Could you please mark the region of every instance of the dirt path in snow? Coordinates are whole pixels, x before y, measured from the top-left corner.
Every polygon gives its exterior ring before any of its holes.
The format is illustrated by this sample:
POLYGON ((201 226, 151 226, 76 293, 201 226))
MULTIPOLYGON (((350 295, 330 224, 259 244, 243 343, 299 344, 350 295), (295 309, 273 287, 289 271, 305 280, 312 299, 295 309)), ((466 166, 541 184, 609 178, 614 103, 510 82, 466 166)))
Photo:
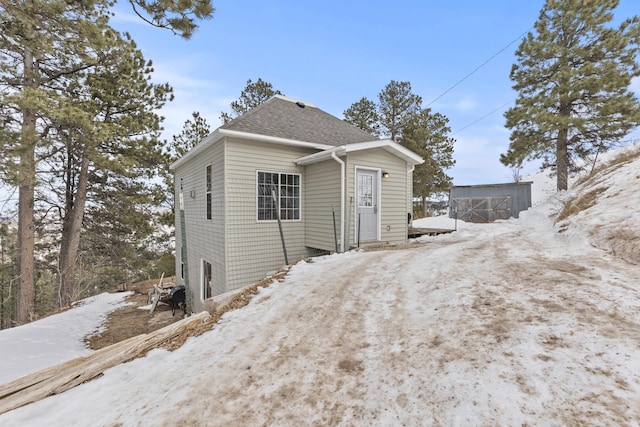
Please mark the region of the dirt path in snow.
MULTIPOLYGON (((257 320, 254 329, 238 338, 228 360, 223 360, 213 368, 222 375, 214 375, 213 382, 196 387, 183 404, 192 405, 194 411, 201 412, 203 395, 208 401, 200 425, 209 425, 211 419, 216 419, 216 425, 275 425, 280 424, 301 425, 323 413, 316 422, 323 425, 335 425, 353 409, 338 400, 325 397, 347 393, 349 401, 363 398, 358 378, 363 368, 360 353, 369 345, 365 339, 363 322, 367 304, 357 294, 362 290, 353 286, 372 259, 354 257, 354 263, 346 276, 343 271, 328 272, 322 283, 302 283, 270 307, 270 315, 257 320), (251 354, 246 354, 242 346, 250 342, 251 354), (308 304, 320 300, 321 304, 308 304)), ((383 253, 373 254, 374 259, 384 257, 383 253)))
POLYGON ((249 305, 227 315, 209 332, 189 341, 172 353, 161 350, 105 373, 105 377, 4 415, 11 425, 32 425, 41 416, 39 425, 168 426, 339 426, 628 425, 636 425, 640 415, 640 269, 586 244, 578 245, 546 224, 529 228, 515 221, 479 227, 430 240, 423 246, 405 250, 347 254, 320 258, 292 269, 284 282, 257 294, 249 305), (88 423, 77 410, 81 405, 100 415, 98 423, 88 423), (113 386, 115 379, 123 383, 108 395, 100 394, 103 381, 113 386), (65 397, 74 402, 65 406, 65 397))
POLYGON ((640 355, 639 274, 635 267, 588 247, 582 254, 563 253, 562 240, 546 232, 547 238, 507 228, 507 232, 485 241, 457 239, 402 251, 358 254, 347 269, 324 269, 330 273, 290 286, 273 302, 257 301, 256 311, 261 304, 271 304, 251 330, 233 331, 234 348, 211 364, 212 375, 203 379, 180 404, 191 406, 190 425, 442 425, 519 424, 529 422, 560 425, 609 424, 625 425, 640 417, 640 374, 632 366, 640 355), (501 415, 506 405, 518 405, 522 417, 501 415), (613 357, 621 343, 629 344, 618 349, 625 354, 613 357), (514 248, 513 232, 522 244, 514 248), (408 268, 419 263, 424 269, 408 268))

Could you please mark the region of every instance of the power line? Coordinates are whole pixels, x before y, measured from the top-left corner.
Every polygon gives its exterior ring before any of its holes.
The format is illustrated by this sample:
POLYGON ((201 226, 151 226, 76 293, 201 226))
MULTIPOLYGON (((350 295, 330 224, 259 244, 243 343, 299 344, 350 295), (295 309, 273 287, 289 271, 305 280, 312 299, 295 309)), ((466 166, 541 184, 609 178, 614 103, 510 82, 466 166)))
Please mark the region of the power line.
POLYGON ((451 134, 454 135, 470 127, 489 116, 500 110, 506 106, 514 102, 515 98, 505 103, 493 110, 472 122, 453 133, 451 134))
POLYGON ((531 27, 505 46, 492 56, 465 76, 428 104, 426 107, 428 107, 444 96, 476 72, 500 54, 516 42, 520 40, 530 31, 535 27, 531 27))

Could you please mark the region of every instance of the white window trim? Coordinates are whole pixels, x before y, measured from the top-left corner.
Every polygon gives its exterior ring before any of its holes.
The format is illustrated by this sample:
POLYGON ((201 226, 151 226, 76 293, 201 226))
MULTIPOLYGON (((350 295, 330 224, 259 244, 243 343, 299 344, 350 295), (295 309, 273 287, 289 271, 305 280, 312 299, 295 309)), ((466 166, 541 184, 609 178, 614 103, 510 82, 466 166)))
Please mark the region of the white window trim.
POLYGON ((213 171, 212 164, 207 164, 205 167, 205 218, 208 222, 213 219, 213 200, 212 196, 213 180, 213 171), (210 170, 209 174, 206 173, 210 170), (210 182, 208 180, 209 178, 210 182))
MULTIPOLYGON (((299 212, 299 219, 281 219, 281 222, 301 222, 303 217, 302 207, 303 203, 302 188, 302 174, 295 172, 287 172, 268 170, 256 170, 255 177, 255 216, 256 222, 261 223, 270 223, 277 222, 277 219, 269 220, 263 220, 259 219, 258 207, 259 205, 259 184, 258 179, 259 173, 265 173, 283 175, 295 175, 299 177, 299 204, 298 208, 299 212)), ((278 205, 278 210, 280 207, 278 205)))

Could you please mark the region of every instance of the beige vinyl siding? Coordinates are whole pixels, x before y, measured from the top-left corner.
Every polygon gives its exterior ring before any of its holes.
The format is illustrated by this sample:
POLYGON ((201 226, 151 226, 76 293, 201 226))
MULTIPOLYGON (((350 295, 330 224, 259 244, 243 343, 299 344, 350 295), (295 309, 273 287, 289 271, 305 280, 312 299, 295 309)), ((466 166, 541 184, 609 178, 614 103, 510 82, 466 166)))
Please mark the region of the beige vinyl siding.
POLYGON ((299 174, 301 187, 301 219, 281 222, 290 264, 308 255, 304 243, 306 213, 302 209, 305 203, 304 196, 306 182, 304 167, 295 166, 294 160, 312 153, 310 149, 230 138, 226 138, 226 163, 227 175, 226 190, 227 210, 226 227, 227 291, 239 288, 262 278, 286 264, 277 221, 259 222, 256 216, 256 175, 258 171, 299 174))
POLYGON ((225 237, 224 228, 225 217, 224 194, 224 145, 221 141, 201 153, 198 157, 175 171, 176 207, 176 260, 177 284, 185 284, 180 276, 180 255, 182 240, 179 206, 180 178, 182 178, 188 249, 188 261, 190 288, 192 295, 193 311, 202 311, 202 260, 208 261, 212 266, 212 296, 224 293, 226 289, 224 241, 225 237), (206 167, 209 163, 212 167, 212 220, 206 220, 206 167))
MULTIPOLYGON (((379 213, 381 217, 381 228, 380 233, 382 243, 399 244, 407 242, 407 213, 411 211, 406 210, 408 205, 407 198, 407 165, 405 161, 380 148, 350 153, 347 157, 347 187, 346 202, 348 207, 350 198, 354 197, 354 207, 351 211, 351 216, 355 215, 355 167, 380 169, 381 175, 383 171, 389 173, 389 178, 380 178, 380 192, 381 196, 379 213)), ((355 220, 352 216, 350 223, 349 240, 352 245, 355 241, 355 220)), ((347 207, 345 215, 349 215, 347 207)))
MULTIPOLYGON (((194 311, 204 310, 201 299, 202 291, 202 260, 212 264, 212 295, 217 295, 237 289, 261 279, 283 266, 285 262, 277 221, 258 221, 256 209, 257 171, 285 174, 296 174, 300 176, 300 220, 282 221, 289 264, 312 254, 311 248, 335 252, 332 204, 336 214, 337 237, 340 238, 340 203, 344 203, 344 224, 348 221, 350 197, 354 197, 355 166, 389 172, 390 178, 380 178, 380 241, 395 244, 407 241, 407 212, 411 212, 412 174, 408 174, 406 162, 381 148, 353 152, 344 157, 347 185, 344 202, 340 200, 341 171, 339 162, 328 160, 305 166, 296 166, 295 160, 313 153, 317 150, 285 145, 224 137, 175 170, 177 206, 182 177, 187 232, 189 277, 194 311), (212 171, 212 220, 206 220, 206 168, 210 163, 212 171)), ((182 242, 179 212, 176 212, 176 254, 177 282, 182 283, 180 276, 180 254, 182 242)), ((351 210, 349 238, 352 244, 355 240, 355 211, 351 210)))
POLYGON ((407 165, 406 182, 407 180, 407 213, 411 213, 413 220, 413 173, 408 171, 412 169, 412 167, 407 165))
POLYGON ((340 233, 340 201, 341 169, 339 163, 333 159, 306 166, 306 182, 304 198, 305 226, 305 238, 306 246, 333 252, 336 252, 336 233, 339 245, 340 233), (335 210, 335 234, 332 206, 335 210))

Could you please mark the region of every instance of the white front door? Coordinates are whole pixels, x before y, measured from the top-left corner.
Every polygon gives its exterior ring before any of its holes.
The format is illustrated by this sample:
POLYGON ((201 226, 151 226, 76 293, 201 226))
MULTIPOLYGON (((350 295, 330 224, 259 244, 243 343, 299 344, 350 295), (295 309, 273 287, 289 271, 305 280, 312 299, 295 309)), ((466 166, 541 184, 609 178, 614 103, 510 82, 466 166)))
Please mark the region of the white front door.
POLYGON ((356 232, 355 242, 361 242, 378 240, 378 217, 379 213, 378 188, 379 172, 375 170, 356 169, 356 193, 357 195, 356 224, 355 230, 356 232))

